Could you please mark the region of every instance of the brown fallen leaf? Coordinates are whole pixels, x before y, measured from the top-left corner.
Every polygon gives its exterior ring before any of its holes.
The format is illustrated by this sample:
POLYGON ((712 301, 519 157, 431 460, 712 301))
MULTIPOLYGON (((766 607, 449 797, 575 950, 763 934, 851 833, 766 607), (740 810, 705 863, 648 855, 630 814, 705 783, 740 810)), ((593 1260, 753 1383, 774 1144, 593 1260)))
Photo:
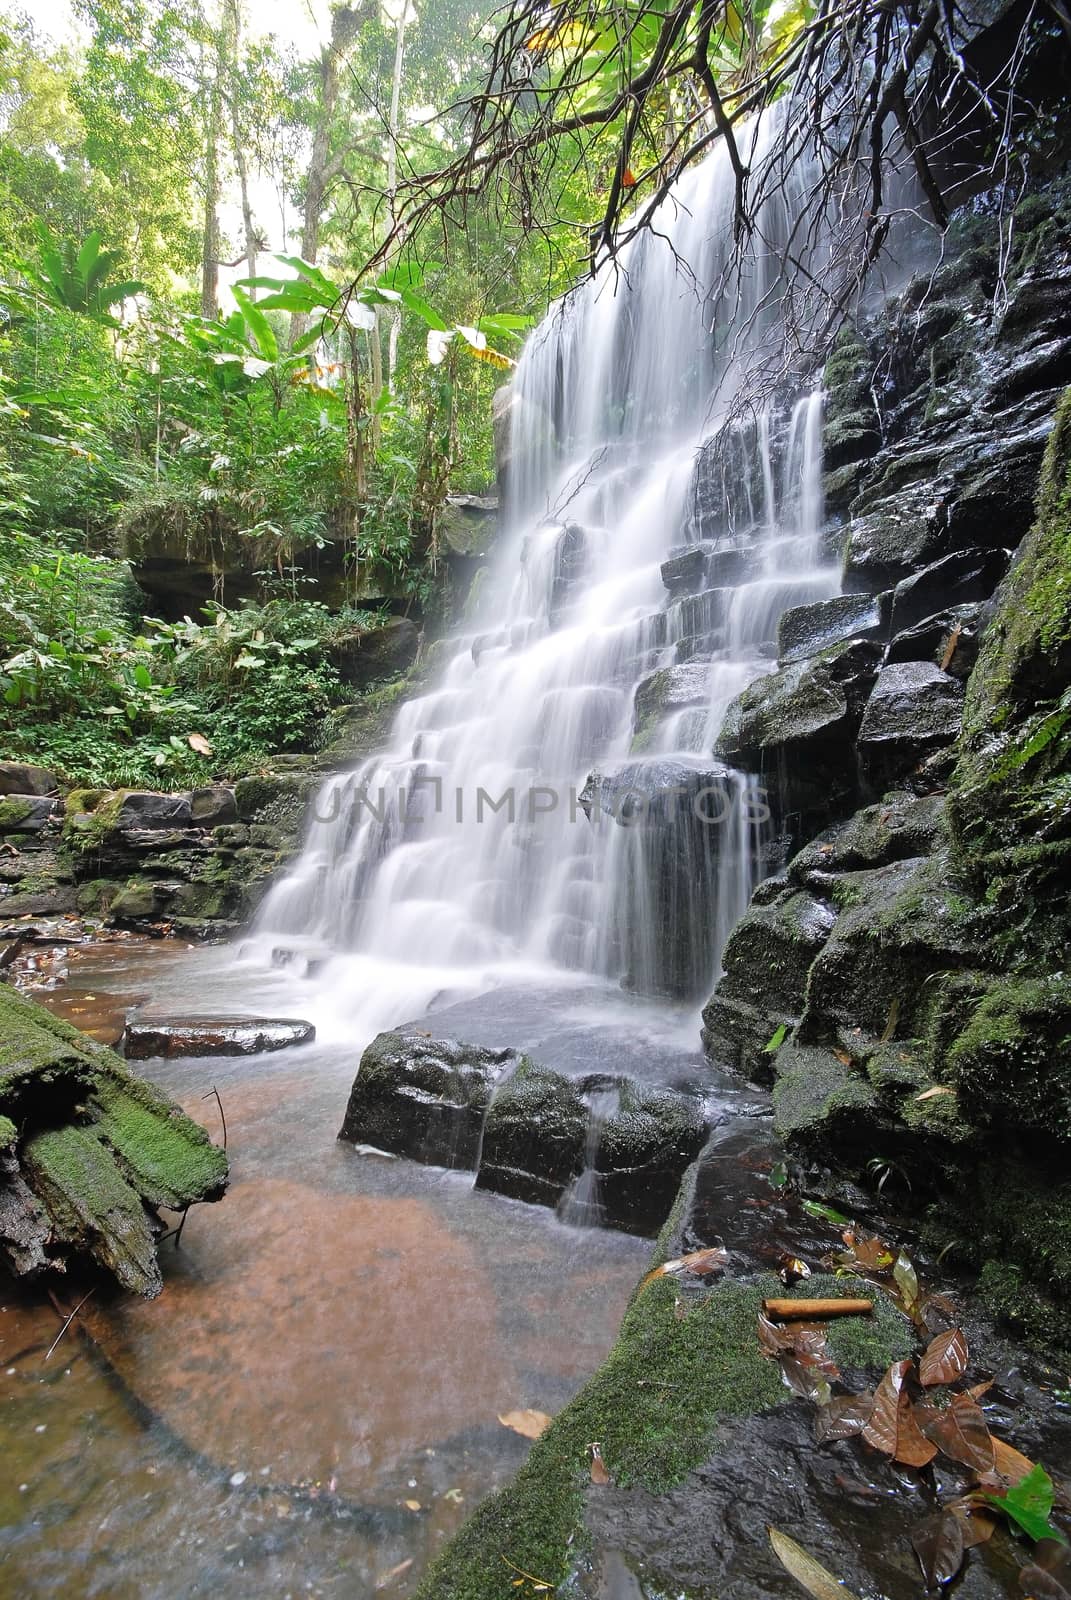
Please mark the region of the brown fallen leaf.
POLYGON ((899 1018, 900 1003, 898 998, 894 998, 890 1006, 886 1024, 880 1039, 881 1044, 888 1043, 894 1036, 899 1018))
POLYGON ((1071 1600, 1071 1553, 1067 1545, 1055 1539, 1047 1538, 1038 1542, 1034 1549, 1031 1563, 1020 1571, 1019 1582, 1023 1591, 1038 1600, 1071 1600))
POLYGON ((962 1522, 953 1512, 945 1510, 928 1517, 911 1532, 911 1542, 920 1563, 927 1588, 936 1588, 951 1582, 960 1571, 965 1554, 962 1522))
POLYGON ((940 665, 941 671, 946 672, 955 654, 962 631, 962 623, 957 622, 950 631, 940 665))
POLYGON ((955 1382, 967 1369, 969 1356, 966 1338, 959 1328, 951 1328, 932 1339, 920 1360, 919 1371, 920 1382, 924 1387, 955 1382))
POLYGON ((993 1471, 995 1463, 994 1441, 980 1407, 967 1394, 954 1394, 945 1410, 930 1406, 916 1406, 915 1416, 924 1434, 949 1458, 981 1474, 993 1471))
POLYGON ((413 1499, 406 1499, 403 1503, 406 1509, 412 1512, 419 1512, 422 1508, 420 1501, 413 1499))
POLYGON ((202 734, 194 731, 187 736, 187 744, 197 753, 207 757, 213 753, 213 747, 209 740, 202 734))
POLYGON ((591 1458, 590 1478, 592 1483, 598 1485, 608 1485, 613 1481, 602 1457, 600 1444, 592 1442, 588 1447, 591 1458))
POLYGON ((861 1433, 869 1421, 874 1402, 873 1392, 868 1390, 856 1395, 838 1396, 817 1412, 815 1427, 816 1442, 823 1443, 852 1437, 861 1433))
POLYGON ((968 1550, 985 1543, 991 1538, 998 1524, 997 1515, 985 1507, 977 1505, 967 1496, 950 1504, 947 1508, 961 1520, 963 1531, 964 1550, 968 1550))
POLYGON ((729 1259, 728 1251, 721 1247, 711 1247, 666 1262, 648 1274, 644 1279, 641 1288, 656 1277, 688 1273, 698 1276, 710 1276, 725 1270, 729 1259))
POLYGON ((780 1359, 781 1372, 785 1384, 794 1394, 823 1406, 830 1402, 831 1396, 829 1380, 818 1367, 801 1361, 793 1355, 785 1354, 780 1359))
POLYGON ((852 1063, 852 1056, 847 1052, 837 1048, 833 1053, 835 1057, 840 1063, 846 1067, 851 1067, 852 1063))
POLYGON ((387 1587, 398 1578, 405 1574, 413 1565, 413 1557, 403 1561, 388 1571, 380 1575, 375 1584, 375 1589, 379 1591, 387 1587))
POLYGON ((935 1085, 914 1097, 916 1103, 925 1102, 943 1096, 954 1096, 956 1092, 951 1086, 943 1085, 935 1085))
POLYGON ((771 1546, 785 1570, 816 1600, 858 1600, 855 1596, 813 1557, 791 1538, 769 1526, 767 1530, 771 1546))
POLYGON ((898 1403, 896 1448, 894 1459, 901 1464, 920 1469, 930 1463, 937 1454, 937 1446, 923 1434, 915 1417, 912 1403, 906 1391, 901 1390, 898 1403))
POLYGON ((892 1268, 896 1259, 895 1253, 887 1243, 878 1236, 857 1234, 851 1229, 847 1229, 842 1236, 856 1264, 868 1270, 884 1272, 892 1268))
POLYGON ((1013 1486, 1017 1484, 1033 1470, 1035 1463, 1005 1441, 996 1436, 991 1435, 994 1456, 993 1468, 998 1475, 1013 1486))
POLYGON ((550 1425, 552 1418, 541 1411, 530 1409, 521 1409, 497 1415, 499 1422, 504 1426, 529 1439, 538 1439, 550 1425))
POLYGON ((904 1360, 891 1364, 876 1390, 871 1415, 862 1431, 862 1436, 873 1448, 890 1457, 895 1457, 899 1430, 899 1400, 904 1378, 910 1366, 910 1361, 904 1360))

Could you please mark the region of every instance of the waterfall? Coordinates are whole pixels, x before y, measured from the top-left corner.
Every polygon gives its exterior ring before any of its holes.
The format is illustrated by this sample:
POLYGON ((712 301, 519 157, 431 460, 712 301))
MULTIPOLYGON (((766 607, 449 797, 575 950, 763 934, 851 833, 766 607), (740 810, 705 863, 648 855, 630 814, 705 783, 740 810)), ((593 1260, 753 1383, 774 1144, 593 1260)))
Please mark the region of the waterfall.
POLYGON ((584 1168, 558 1204, 557 1213, 561 1221, 571 1226, 599 1227, 604 1215, 598 1166, 599 1147, 606 1122, 618 1112, 620 1104, 620 1089, 614 1086, 587 1089, 583 1097, 588 1114, 584 1168))
MULTIPOLYGON (((401 707, 386 752, 325 784, 299 861, 266 898, 255 932, 273 945, 315 954, 321 996, 348 1037, 416 1016, 439 997, 455 998, 538 975, 621 981, 638 991, 695 1000, 711 986, 725 936, 748 902, 763 806, 754 782, 719 765, 710 754, 728 703, 772 663, 781 610, 837 593, 840 573, 821 557, 821 395, 809 391, 743 407, 754 372, 782 349, 780 250, 802 205, 804 174, 764 203, 750 248, 732 260, 734 177, 720 150, 686 176, 616 263, 554 307, 526 344, 515 377, 508 517, 476 625, 455 639, 438 683, 401 707), (679 593, 661 567, 681 556, 695 564, 696 581, 679 593)), ((780 134, 777 110, 751 132, 755 161, 780 134)), ((811 246, 809 271, 821 271, 820 246, 811 246)))

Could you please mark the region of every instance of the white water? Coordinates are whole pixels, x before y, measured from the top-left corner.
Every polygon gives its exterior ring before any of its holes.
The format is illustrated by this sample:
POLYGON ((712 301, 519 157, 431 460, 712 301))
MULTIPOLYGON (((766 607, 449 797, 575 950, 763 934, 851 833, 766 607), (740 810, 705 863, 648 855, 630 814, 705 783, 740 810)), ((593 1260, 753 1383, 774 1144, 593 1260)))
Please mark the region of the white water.
MULTIPOLYGON (((605 981, 694 1000, 712 983, 725 936, 746 905, 754 874, 754 784, 719 767, 710 754, 728 703, 770 665, 781 610, 837 593, 838 572, 820 561, 820 396, 806 393, 738 423, 720 460, 718 494, 695 499, 698 452, 734 412, 751 367, 780 346, 778 279, 769 242, 785 238, 794 208, 791 194, 763 208, 759 241, 739 272, 725 280, 734 189, 728 166, 719 152, 688 176, 659 212, 655 230, 625 251, 617 264, 554 309, 531 338, 519 364, 510 514, 476 630, 458 638, 437 686, 401 707, 387 752, 326 784, 297 865, 270 893, 257 922, 252 954, 263 963, 277 946, 316 958, 304 1009, 325 1033, 355 1039, 419 1014, 437 999, 458 999, 501 984, 605 981), (701 535, 719 552, 741 550, 742 583, 671 603, 659 565, 701 535), (633 754, 633 694, 645 676, 680 661, 693 664, 691 703, 645 729, 633 754), (714 783, 723 800, 702 805, 724 815, 716 825, 693 816, 692 795, 714 783), (588 819, 576 797, 595 768, 608 780, 588 819), (614 816, 647 804, 650 822, 626 827, 614 816)), ((756 140, 779 136, 776 118, 756 140)))

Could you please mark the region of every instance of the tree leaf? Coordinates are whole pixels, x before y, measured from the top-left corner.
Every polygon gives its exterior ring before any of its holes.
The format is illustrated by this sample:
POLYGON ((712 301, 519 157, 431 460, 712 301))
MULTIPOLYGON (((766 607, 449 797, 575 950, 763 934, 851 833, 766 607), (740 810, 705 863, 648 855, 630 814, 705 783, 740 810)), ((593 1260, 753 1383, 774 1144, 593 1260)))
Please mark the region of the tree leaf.
POLYGON ((953 1395, 948 1408, 916 1407, 915 1415, 924 1433, 947 1457, 983 1474, 992 1471, 994 1466, 994 1442, 980 1407, 968 1395, 953 1395))
POLYGON ((1002 1495, 985 1494, 984 1498, 1004 1514, 1031 1539, 1038 1541, 1045 1539, 1062 1539, 1062 1535, 1049 1522, 1055 1498, 1055 1490, 1051 1479, 1042 1465, 1038 1464, 1017 1484, 1011 1487, 1002 1495))
POLYGON ((771 1546, 785 1570, 816 1600, 856 1600, 855 1596, 823 1566, 787 1535, 771 1527, 767 1530, 771 1546))
POLYGON ((601 1453, 601 1446, 597 1443, 591 1443, 588 1448, 591 1458, 590 1479, 593 1484, 602 1485, 609 1485, 612 1480, 601 1453))
POLYGON ((187 735, 187 743, 195 752, 204 756, 210 756, 213 751, 213 747, 208 739, 201 733, 195 732, 187 735))
POLYGON ((793 1393, 824 1407, 831 1402, 831 1394, 829 1381, 820 1369, 812 1364, 803 1362, 793 1355, 786 1353, 779 1359, 784 1382, 793 1393))
POLYGON ((866 1441, 883 1454, 895 1457, 899 1430, 899 1399, 903 1381, 910 1364, 906 1359, 891 1365, 883 1377, 875 1393, 874 1405, 869 1419, 861 1434, 866 1441))
POLYGON ((930 1343, 920 1359, 919 1375, 921 1384, 926 1387, 938 1384, 949 1384, 955 1382, 966 1371, 968 1364, 968 1346, 961 1329, 953 1328, 936 1336, 930 1343))
POLYGON ((937 1454, 937 1446, 923 1434, 914 1413, 914 1409, 908 1393, 902 1390, 899 1397, 897 1420, 897 1436, 895 1460, 905 1465, 918 1469, 928 1465, 937 1454))
POLYGON ((689 1253, 684 1256, 666 1262, 646 1275, 641 1285, 643 1287, 654 1278, 661 1276, 670 1276, 688 1273, 703 1277, 710 1276, 725 1270, 729 1260, 728 1251, 722 1247, 713 1247, 689 1253))
POLYGON ((861 1434, 869 1421, 874 1403, 874 1393, 868 1390, 856 1395, 840 1396, 833 1399, 817 1413, 815 1425, 816 1440, 819 1444, 853 1437, 861 1434))
POLYGON ((909 1258, 902 1251, 897 1258, 893 1268, 893 1278, 902 1295, 905 1307, 909 1310, 917 1305, 919 1298, 919 1280, 915 1269, 909 1258))
POLYGON ((763 1048, 764 1053, 768 1053, 772 1054, 778 1052, 786 1037, 788 1032, 788 1028, 787 1024, 780 1024, 769 1040, 763 1048))
POLYGON ((520 1409, 497 1415, 502 1425, 523 1436, 533 1440, 539 1438, 551 1424, 552 1418, 542 1411, 531 1409, 520 1409))
POLYGON ((927 1518, 911 1532, 911 1542, 921 1565, 927 1588, 939 1587, 952 1581, 958 1574, 963 1562, 965 1550, 962 1523, 953 1512, 946 1510, 927 1518))
POLYGON ((998 1474, 1012 1485, 1016 1485, 1034 1469, 1035 1463, 999 1437, 992 1436, 994 1451, 994 1469, 998 1474))

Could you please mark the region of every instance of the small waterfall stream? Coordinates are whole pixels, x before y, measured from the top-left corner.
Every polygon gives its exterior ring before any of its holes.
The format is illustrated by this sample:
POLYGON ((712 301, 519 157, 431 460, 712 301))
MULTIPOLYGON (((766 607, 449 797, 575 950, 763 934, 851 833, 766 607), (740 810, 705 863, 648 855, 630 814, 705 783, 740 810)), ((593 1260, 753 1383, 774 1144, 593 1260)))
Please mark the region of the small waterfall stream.
MULTIPOLYGON (((762 805, 753 783, 712 759, 715 737, 731 698, 770 666, 779 613, 838 591, 838 570, 821 557, 821 396, 815 392, 741 412, 750 373, 781 341, 777 244, 788 236, 799 194, 777 193, 763 208, 753 247, 741 264, 731 262, 733 177, 718 153, 684 179, 645 234, 595 279, 557 305, 529 341, 516 372, 509 516, 477 626, 457 638, 436 686, 401 707, 387 751, 325 785, 300 860, 268 896, 257 923, 258 951, 282 946, 316 956, 320 1025, 351 1039, 498 984, 597 977, 646 993, 695 1000, 710 986, 727 933, 748 902, 762 805), (699 591, 675 595, 662 578, 665 561, 690 548, 705 565, 699 591)), ((753 131, 757 157, 778 132, 777 113, 753 131)))

